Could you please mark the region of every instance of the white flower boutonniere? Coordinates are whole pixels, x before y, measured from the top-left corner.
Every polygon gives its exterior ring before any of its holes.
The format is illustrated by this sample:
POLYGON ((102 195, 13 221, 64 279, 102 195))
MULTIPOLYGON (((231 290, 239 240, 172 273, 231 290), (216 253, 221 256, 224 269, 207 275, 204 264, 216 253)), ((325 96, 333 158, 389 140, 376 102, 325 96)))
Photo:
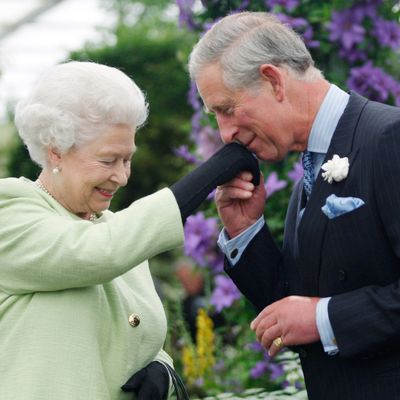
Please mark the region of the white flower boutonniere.
POLYGON ((349 162, 347 157, 340 158, 339 156, 335 154, 332 159, 323 164, 321 167, 324 172, 322 173, 322 177, 331 184, 333 180, 339 182, 346 178, 348 174, 349 166, 349 162))

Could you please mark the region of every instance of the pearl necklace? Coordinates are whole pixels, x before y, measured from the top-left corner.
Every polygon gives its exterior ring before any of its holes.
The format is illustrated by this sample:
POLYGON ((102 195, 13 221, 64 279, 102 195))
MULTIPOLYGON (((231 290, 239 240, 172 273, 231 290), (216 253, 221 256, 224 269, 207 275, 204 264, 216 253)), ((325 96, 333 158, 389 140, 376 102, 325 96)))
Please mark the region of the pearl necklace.
MULTIPOLYGON (((54 197, 47 189, 41 181, 40 179, 37 179, 34 183, 37 187, 54 199, 56 200, 54 197)), ((94 221, 97 220, 97 215, 93 213, 91 213, 89 219, 90 221, 94 221)))

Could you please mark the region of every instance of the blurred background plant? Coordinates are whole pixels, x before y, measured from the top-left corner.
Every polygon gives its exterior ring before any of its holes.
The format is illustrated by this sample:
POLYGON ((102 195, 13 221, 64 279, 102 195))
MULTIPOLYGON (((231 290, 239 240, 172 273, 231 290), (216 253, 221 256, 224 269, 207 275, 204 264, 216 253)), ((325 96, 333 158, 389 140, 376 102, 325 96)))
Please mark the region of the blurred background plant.
MULTIPOLYGON (((305 0, 164 0, 103 0, 104 6, 117 15, 117 24, 109 33, 107 42, 88 45, 70 55, 70 59, 95 61, 120 68, 130 76, 145 90, 150 106, 149 122, 137 134, 138 151, 134 157, 132 176, 127 187, 119 192, 112 205, 113 210, 121 209, 135 200, 170 184, 210 156, 222 145, 215 120, 204 112, 194 84, 189 79, 186 68, 189 52, 199 36, 220 18, 230 13, 247 10, 272 12, 302 35, 316 63, 328 80, 347 90, 353 90, 374 100, 400 106, 400 2, 387 0, 333 0, 329 2, 305 0)), ((168 314, 169 326, 167 349, 174 359, 176 368, 188 385, 191 397, 216 398, 225 392, 224 398, 305 398, 303 379, 296 355, 287 350, 272 361, 257 341, 249 326, 256 313, 223 272, 223 258, 215 244, 221 228, 211 195, 209 199, 193 216, 189 217, 185 226, 185 245, 183 251, 171 252, 155 258, 151 263, 158 288, 168 314)), ((297 154, 289 154, 286 159, 275 165, 262 165, 268 196, 265 216, 278 244, 282 243, 284 219, 291 189, 303 173, 297 154)), ((0 165, 2 175, 36 178, 39 170, 31 161, 16 134, 7 140, 7 158, 3 145, 1 154, 8 161, 0 165)), ((8 131, 15 130, 11 122, 7 126, 8 131)))

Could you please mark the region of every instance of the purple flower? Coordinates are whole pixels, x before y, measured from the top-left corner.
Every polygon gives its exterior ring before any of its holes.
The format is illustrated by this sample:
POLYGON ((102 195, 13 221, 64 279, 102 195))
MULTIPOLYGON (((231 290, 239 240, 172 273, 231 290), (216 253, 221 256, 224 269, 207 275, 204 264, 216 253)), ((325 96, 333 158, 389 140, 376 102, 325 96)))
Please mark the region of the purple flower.
POLYGON ((288 177, 293 183, 297 183, 303 176, 304 172, 303 167, 301 161, 297 161, 293 166, 293 169, 287 173, 288 177))
POLYGON ((389 21, 378 17, 375 21, 375 26, 373 32, 377 39, 381 45, 386 46, 396 51, 400 46, 400 26, 398 22, 393 21, 389 21))
POLYGON ((216 286, 212 294, 210 299, 210 303, 215 306, 217 312, 221 312, 225 308, 231 306, 234 301, 240 299, 241 295, 239 291, 230 278, 223 275, 217 275, 214 280, 216 286))
POLYGON ((210 126, 206 126, 201 128, 195 140, 197 144, 197 151, 203 160, 207 160, 209 158, 218 150, 224 145, 217 130, 214 129, 210 126))
POLYGON ((218 226, 216 218, 206 218, 202 212, 199 212, 194 215, 188 217, 184 229, 185 238, 184 249, 185 254, 193 258, 193 259, 198 265, 203 267, 209 264, 210 260, 215 262, 216 243, 219 232, 218 226))
POLYGON ((349 61, 353 63, 356 61, 365 61, 367 60, 367 56, 365 52, 366 51, 361 50, 356 47, 350 48, 352 49, 342 48, 339 51, 339 53, 340 57, 349 61))
POLYGON ((194 382, 194 385, 197 387, 203 387, 204 385, 204 378, 202 377, 197 378, 194 382))
POLYGON ((246 346, 246 347, 255 352, 261 352, 265 350, 261 343, 257 341, 253 341, 255 342, 248 343, 246 346))
POLYGON ((332 12, 332 21, 327 25, 330 32, 329 39, 334 42, 340 42, 344 48, 351 49, 355 45, 363 41, 365 33, 365 29, 361 24, 364 16, 359 9, 353 8, 349 9, 346 9, 340 12, 332 12))
POLYGON ((195 155, 192 154, 189 150, 187 145, 182 145, 177 148, 173 148, 173 151, 175 155, 182 158, 188 162, 192 164, 199 164, 200 162, 201 161, 197 159, 195 155))
POLYGON ((195 111, 192 117, 191 122, 192 127, 191 134, 191 140, 195 142, 198 135, 202 128, 201 119, 202 121, 203 113, 201 109, 196 111, 195 111))
POLYGON ((202 106, 201 102, 199 98, 197 87, 194 81, 192 80, 190 83, 190 85, 188 95, 188 102, 192 107, 194 110, 198 110, 202 108, 202 106))
POLYGON ((242 0, 241 4, 239 6, 236 10, 235 12, 240 12, 244 10, 246 10, 250 3, 250 0, 242 0))
POLYGON ((260 361, 255 364, 255 365, 250 371, 250 377, 253 379, 257 379, 264 375, 265 375, 268 370, 268 363, 265 361, 260 361))
POLYGON ((216 246, 215 251, 208 254, 208 256, 207 260, 213 274, 217 274, 223 272, 224 268, 224 257, 223 253, 219 250, 218 246, 216 246))
POLYGON ((196 28, 196 24, 194 23, 193 16, 193 12, 192 8, 195 2, 195 0, 176 0, 176 3, 179 9, 179 26, 181 27, 185 26, 190 30, 192 30, 196 28))
POLYGON ((214 364, 213 369, 216 373, 221 373, 225 371, 226 369, 225 362, 223 360, 219 360, 214 364))
POLYGON ((364 66, 351 69, 349 78, 347 81, 347 86, 358 93, 367 97, 372 100, 383 102, 387 100, 391 94, 395 96, 399 83, 395 81, 393 77, 387 74, 380 68, 374 67, 371 61, 368 61, 364 66))
POLYGON ((309 48, 318 47, 320 43, 317 41, 313 40, 313 28, 306 19, 302 18, 295 18, 282 13, 276 13, 275 16, 283 23, 289 26, 299 34, 302 36, 305 43, 309 48))
POLYGON ((267 198, 268 198, 274 193, 281 190, 287 186, 287 181, 283 180, 279 180, 277 172, 273 171, 268 176, 264 184, 267 194, 267 198))
POLYGON ((279 6, 283 7, 288 11, 290 12, 291 11, 297 7, 299 3, 299 0, 266 0, 265 3, 266 6, 269 7, 270 10, 274 8, 275 6, 279 6))
POLYGON ((275 380, 281 377, 284 373, 283 367, 280 365, 273 362, 269 362, 271 363, 268 363, 268 369, 270 373, 270 379, 274 381, 275 380))
POLYGON ((357 3, 355 6, 351 8, 352 12, 356 15, 358 21, 361 22, 364 18, 368 17, 369 18, 374 19, 377 17, 378 13, 377 9, 378 5, 376 4, 372 4, 372 2, 367 2, 369 1, 362 0, 362 2, 361 3, 357 3))

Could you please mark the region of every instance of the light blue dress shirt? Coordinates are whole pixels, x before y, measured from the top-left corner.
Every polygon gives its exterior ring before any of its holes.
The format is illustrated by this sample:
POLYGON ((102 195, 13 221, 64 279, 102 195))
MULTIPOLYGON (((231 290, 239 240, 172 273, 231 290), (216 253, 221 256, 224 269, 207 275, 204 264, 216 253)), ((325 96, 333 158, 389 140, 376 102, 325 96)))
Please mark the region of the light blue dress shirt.
MULTIPOLYGON (((349 95, 332 83, 323 101, 312 126, 307 146, 307 150, 313 152, 314 174, 316 180, 322 164, 329 147, 333 134, 340 119, 349 101, 349 95)), ((237 263, 249 243, 262 228, 266 224, 262 215, 259 220, 235 238, 230 239, 223 228, 218 239, 218 245, 228 259, 233 268, 237 263)), ((338 350, 328 313, 328 305, 330 298, 322 298, 317 304, 316 318, 317 326, 325 352, 329 354, 336 354, 338 350)))

